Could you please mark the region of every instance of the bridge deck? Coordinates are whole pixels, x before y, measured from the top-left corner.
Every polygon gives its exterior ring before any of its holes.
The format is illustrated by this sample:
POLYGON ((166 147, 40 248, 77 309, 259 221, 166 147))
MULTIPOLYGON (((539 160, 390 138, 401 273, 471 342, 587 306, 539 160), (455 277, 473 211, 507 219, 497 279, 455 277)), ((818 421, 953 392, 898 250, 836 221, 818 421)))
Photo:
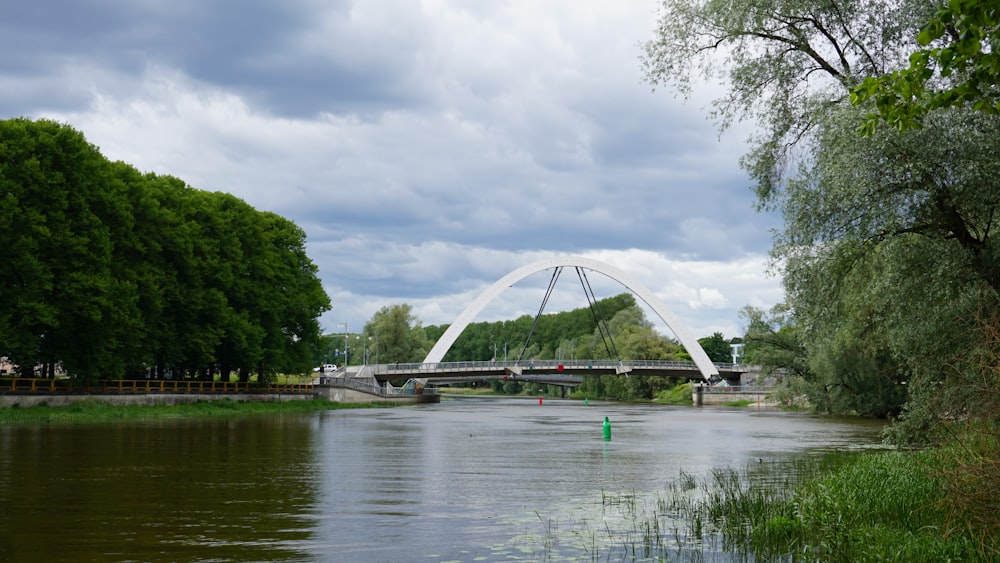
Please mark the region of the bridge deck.
MULTIPOLYGON (((621 375, 625 374, 698 378, 701 374, 695 362, 665 361, 568 360, 535 360, 531 361, 491 361, 394 364, 381 364, 356 367, 360 375, 372 376, 380 380, 395 378, 414 378, 436 382, 493 378, 505 376, 524 377, 531 375, 621 375)), ((721 377, 728 379, 736 378, 748 371, 752 371, 752 367, 738 364, 716 363, 721 377)))

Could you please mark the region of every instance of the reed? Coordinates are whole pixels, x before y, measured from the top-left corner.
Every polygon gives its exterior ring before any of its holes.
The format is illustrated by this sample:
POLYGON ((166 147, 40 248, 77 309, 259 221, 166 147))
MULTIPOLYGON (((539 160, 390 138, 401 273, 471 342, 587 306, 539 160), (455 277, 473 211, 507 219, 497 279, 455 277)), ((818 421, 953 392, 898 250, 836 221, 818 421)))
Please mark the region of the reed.
MULTIPOLYGON (((633 493, 619 495, 601 492, 601 528, 583 531, 546 520, 544 534, 590 539, 581 551, 593 560, 618 561, 997 561, 995 554, 983 549, 981 538, 963 529, 948 528, 949 514, 941 463, 949 452, 936 450, 916 452, 841 453, 801 458, 788 462, 755 461, 742 468, 717 469, 700 480, 682 470, 653 501, 633 493)), ((559 538, 550 538, 545 546, 560 545, 559 538)))
POLYGON ((764 463, 752 464, 742 470, 727 469, 714 471, 702 485, 699 502, 672 506, 681 509, 675 516, 691 522, 705 534, 707 530, 721 536, 723 549, 741 559, 764 561, 931 561, 982 560, 982 553, 968 534, 945 534, 946 513, 940 508, 945 488, 933 469, 935 452, 881 452, 798 461, 794 466, 764 463))

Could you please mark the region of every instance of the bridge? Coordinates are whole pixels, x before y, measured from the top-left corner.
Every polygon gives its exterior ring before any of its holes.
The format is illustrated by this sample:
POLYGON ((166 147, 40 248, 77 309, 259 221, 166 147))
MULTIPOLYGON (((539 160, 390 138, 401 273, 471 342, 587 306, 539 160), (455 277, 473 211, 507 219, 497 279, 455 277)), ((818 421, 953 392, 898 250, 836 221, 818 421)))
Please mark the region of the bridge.
MULTIPOLYGON (((738 382, 742 374, 753 369, 739 364, 713 363, 698 342, 655 294, 626 273, 600 261, 576 256, 566 256, 541 260, 516 269, 498 280, 468 305, 437 341, 422 362, 407 364, 385 364, 342 367, 332 374, 318 378, 320 385, 334 385, 349 379, 368 381, 377 386, 406 381, 421 389, 427 385, 505 379, 569 386, 581 384, 585 375, 637 375, 700 378, 711 385, 726 380, 738 382), (692 362, 632 360, 538 360, 443 362, 443 357, 465 329, 485 307, 509 287, 529 276, 547 270, 555 270, 543 303, 543 308, 561 271, 565 267, 576 268, 592 308, 596 300, 582 270, 596 271, 622 284, 650 307, 675 335, 692 360, 692 362)), ((609 331, 601 337, 613 340, 609 331)), ((600 319, 597 326, 603 330, 600 319)))
MULTIPOLYGON (((570 386, 581 384, 584 375, 654 376, 695 379, 703 377, 700 368, 695 362, 638 360, 634 361, 601 360, 567 360, 478 361, 396 364, 388 364, 342 367, 330 376, 335 378, 349 377, 365 379, 373 378, 380 383, 413 379, 432 385, 502 379, 570 386)), ((756 370, 751 366, 727 363, 715 363, 716 375, 714 381, 725 380, 738 382, 742 374, 756 370)))
MULTIPOLYGON (((675 335, 691 358, 698 371, 707 382, 714 382, 720 378, 720 371, 711 361, 703 349, 665 304, 650 290, 626 273, 608 264, 592 259, 576 256, 565 256, 541 260, 516 269, 498 280, 468 305, 437 341, 422 363, 428 365, 438 364, 463 331, 485 307, 509 287, 531 275, 552 269, 556 270, 549 288, 549 292, 563 267, 576 268, 585 287, 585 291, 589 290, 583 270, 596 271, 622 284, 650 307, 675 335)), ((429 379, 418 375, 420 383, 429 383, 429 379)), ((592 292, 588 292, 588 301, 592 296, 592 292)), ((517 370, 525 366, 512 366, 517 370)), ((542 303, 548 299, 548 293, 542 303)))

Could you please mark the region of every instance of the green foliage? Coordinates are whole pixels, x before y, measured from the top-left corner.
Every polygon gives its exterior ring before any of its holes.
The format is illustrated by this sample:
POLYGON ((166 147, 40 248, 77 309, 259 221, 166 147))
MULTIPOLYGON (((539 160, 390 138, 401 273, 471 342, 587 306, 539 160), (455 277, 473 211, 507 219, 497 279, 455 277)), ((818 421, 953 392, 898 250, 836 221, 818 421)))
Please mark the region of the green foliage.
POLYGON ((412 312, 412 307, 407 304, 386 306, 379 310, 366 325, 364 334, 369 334, 373 335, 377 344, 380 363, 409 363, 422 361, 430 349, 431 344, 426 338, 426 334, 420 324, 412 312))
POLYGON ((918 364, 911 377, 909 399, 899 418, 886 435, 895 443, 920 445, 946 443, 954 439, 962 428, 977 428, 979 433, 995 435, 997 422, 1000 418, 1000 396, 997 392, 997 385, 1000 375, 1000 307, 993 301, 980 300, 978 306, 971 306, 952 317, 953 330, 941 333, 939 339, 922 353, 937 361, 924 360, 918 364))
POLYGON ((7 275, 0 287, 0 354, 19 364, 26 376, 40 363, 49 374, 56 363, 81 380, 130 376, 200 373, 204 377, 238 371, 245 381, 252 370, 264 378, 278 370, 305 370, 319 335, 317 317, 331 305, 304 250, 305 234, 292 223, 271 213, 258 212, 232 195, 199 191, 172 177, 141 174, 126 164, 109 162, 76 131, 54 122, 16 119, 0 121, 0 179, 0 240, 7 275))
MULTIPOLYGON (((527 349, 523 348, 535 319, 527 314, 512 321, 470 323, 444 357, 444 361, 482 361, 510 359, 515 360, 522 356, 524 360, 535 359, 607 358, 608 354, 601 343, 599 353, 591 339, 595 333, 597 326, 593 311, 589 307, 556 314, 546 314, 541 317, 527 349), (598 356, 589 356, 596 352, 598 356)), ((610 326, 614 326, 614 317, 623 310, 637 306, 631 294, 625 293, 598 301, 596 307, 607 320, 610 326)), ((428 326, 425 330, 425 334, 430 342, 434 342, 448 327, 428 326)), ((626 324, 624 320, 618 324, 626 324)))
POLYGON ((807 391, 812 405, 818 411, 835 414, 851 414, 883 418, 898 414, 905 397, 906 378, 897 362, 885 349, 869 347, 864 340, 854 335, 837 334, 827 339, 821 339, 813 344, 815 350, 810 359, 812 375, 807 391))
POLYGON ((881 120, 900 130, 920 127, 928 113, 941 108, 966 106, 978 111, 994 114, 1000 112, 1000 90, 996 87, 1000 76, 1000 12, 993 1, 975 0, 951 0, 940 4, 916 35, 917 48, 909 57, 909 66, 878 76, 868 77, 851 91, 851 102, 857 105, 875 106, 862 123, 862 131, 869 136, 875 132, 881 120))
POLYGON ((730 342, 719 332, 715 332, 712 336, 697 339, 699 343, 710 359, 714 362, 732 362, 732 351, 730 342))
POLYGON ((792 467, 755 462, 744 471, 716 470, 691 502, 689 489, 700 487, 697 483, 671 490, 672 495, 660 502, 660 509, 681 516, 700 536, 718 530, 728 551, 751 560, 829 561, 955 561, 994 560, 977 545, 973 534, 944 532, 949 523, 941 504, 946 501, 945 482, 934 468, 949 458, 947 453, 933 451, 876 453, 801 462, 792 467))
POLYGON ((686 382, 667 389, 660 390, 656 396, 656 401, 661 404, 674 405, 692 405, 692 399, 693 387, 690 382, 686 382))
POLYGON ((788 163, 797 160, 793 149, 810 138, 815 116, 826 107, 846 101, 849 88, 869 76, 877 76, 906 59, 910 39, 927 12, 927 3, 918 0, 861 2, 849 0, 740 0, 732 1, 662 0, 658 27, 653 39, 645 44, 643 63, 647 80, 654 85, 669 85, 689 96, 698 79, 727 85, 727 90, 714 101, 712 114, 724 129, 736 120, 754 119, 760 132, 751 139, 751 148, 742 163, 752 177, 762 207, 770 207, 780 191, 788 163))
POLYGON ((996 114, 997 12, 993 3, 971 0, 929 3, 914 0, 863 2, 841 0, 700 2, 696 0, 664 0, 658 31, 646 47, 646 74, 653 85, 676 85, 682 93, 691 93, 692 77, 726 78, 727 90, 715 103, 714 115, 725 128, 735 119, 754 118, 761 126, 742 162, 752 177, 760 208, 780 210, 786 224, 775 236, 773 263, 782 274, 794 323, 784 335, 779 328, 757 332, 771 342, 753 351, 754 336, 747 335, 748 361, 762 360, 799 374, 810 388, 810 397, 824 410, 888 416, 896 413, 907 388, 903 419, 910 429, 908 439, 922 439, 912 433, 932 431, 941 410, 927 401, 957 392, 952 366, 970 366, 968 355, 979 349, 970 326, 976 307, 995 308, 1000 290, 1000 244, 995 239, 1000 199, 1000 166, 995 156, 1000 148, 1000 118, 996 114), (870 128, 863 138, 856 127, 871 111, 890 112, 896 128, 870 128), (914 117, 898 104, 916 105, 922 128, 911 129, 914 117))
POLYGON ((808 363, 808 356, 803 339, 803 332, 798 328, 793 311, 788 304, 776 304, 769 312, 749 306, 744 307, 740 312, 740 317, 748 324, 744 340, 744 363, 760 366, 765 376, 782 373, 785 377, 796 376, 803 378, 812 378, 808 363))
POLYGON ((934 508, 947 513, 946 533, 971 537, 977 546, 983 560, 1000 560, 1000 513, 996 508, 997 490, 1000 479, 1000 435, 995 423, 991 424, 972 423, 953 430, 956 437, 942 452, 941 460, 933 465, 945 487, 944 499, 934 508))
MULTIPOLYGON (((885 130, 863 140, 852 131, 858 112, 847 109, 831 113, 820 136, 813 168, 802 171, 802 181, 789 183, 785 198, 786 227, 777 239, 774 255, 785 263, 785 286, 798 318, 809 328, 802 336, 810 356, 810 366, 827 393, 832 385, 857 389, 864 387, 884 402, 859 410, 880 414, 892 414, 907 374, 929 374, 910 380, 910 403, 930 396, 921 389, 951 364, 959 363, 952 351, 963 353, 976 349, 970 324, 977 306, 995 304, 1000 276, 999 244, 993 235, 1000 198, 994 184, 1000 118, 955 110, 928 115, 924 129, 904 131, 885 130)), ((833 388, 832 403, 840 402, 833 388)))
POLYGON ((95 401, 82 401, 59 407, 42 405, 23 408, 0 409, 0 425, 79 424, 101 423, 187 417, 220 417, 305 412, 351 408, 376 407, 389 405, 374 403, 357 404, 332 402, 325 400, 265 401, 249 401, 241 402, 225 399, 214 401, 203 401, 170 405, 116 405, 95 401))

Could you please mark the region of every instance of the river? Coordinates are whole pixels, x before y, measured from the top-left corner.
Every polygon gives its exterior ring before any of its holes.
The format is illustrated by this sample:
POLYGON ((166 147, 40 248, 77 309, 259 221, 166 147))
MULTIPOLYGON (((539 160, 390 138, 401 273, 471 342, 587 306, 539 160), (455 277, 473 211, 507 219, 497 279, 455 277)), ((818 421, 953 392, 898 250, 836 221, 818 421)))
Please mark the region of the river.
POLYGON ((0 428, 0 561, 425 561, 429 562, 615 560, 615 528, 623 524, 608 500, 653 498, 682 472, 701 477, 716 468, 777 461, 832 450, 870 447, 879 441, 880 422, 836 419, 755 409, 676 407, 554 400, 446 397, 440 404, 386 409, 364 409, 228 419, 185 419, 115 424, 0 428), (602 439, 603 417, 611 421, 612 440, 602 439))

